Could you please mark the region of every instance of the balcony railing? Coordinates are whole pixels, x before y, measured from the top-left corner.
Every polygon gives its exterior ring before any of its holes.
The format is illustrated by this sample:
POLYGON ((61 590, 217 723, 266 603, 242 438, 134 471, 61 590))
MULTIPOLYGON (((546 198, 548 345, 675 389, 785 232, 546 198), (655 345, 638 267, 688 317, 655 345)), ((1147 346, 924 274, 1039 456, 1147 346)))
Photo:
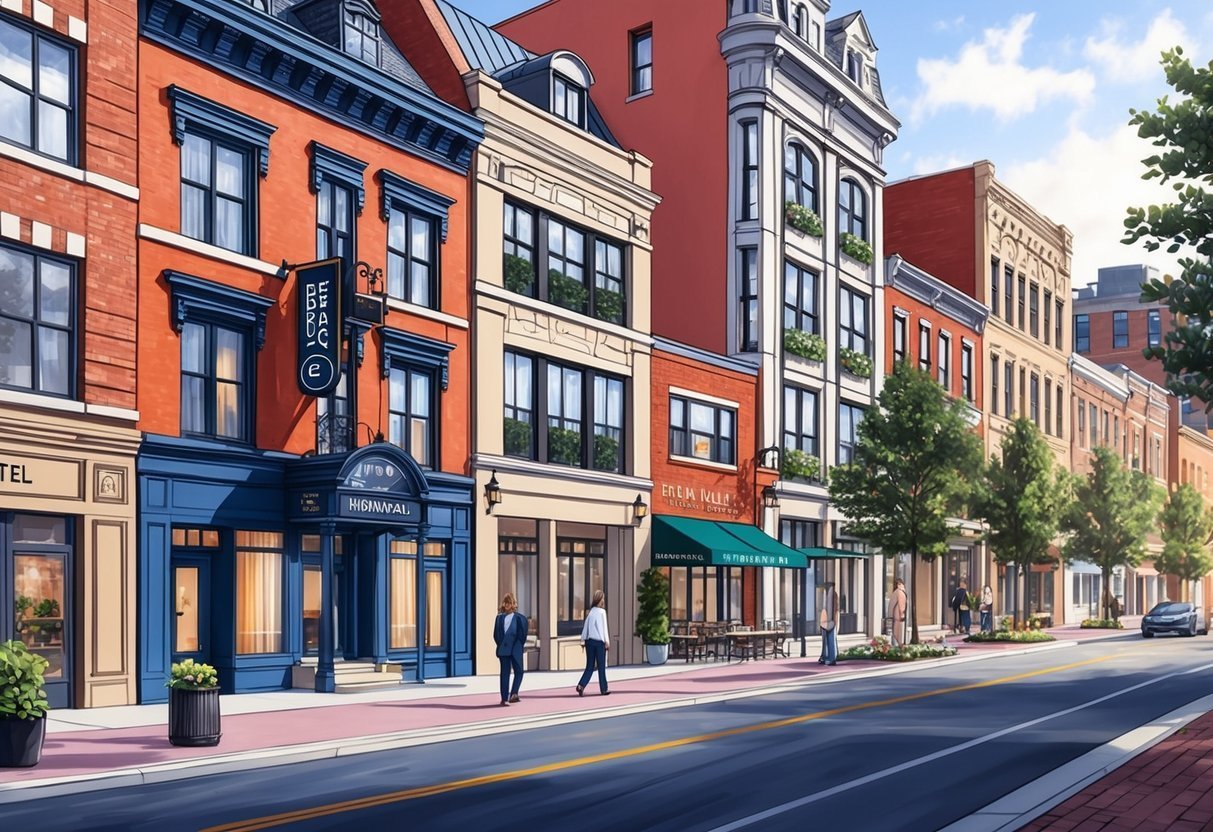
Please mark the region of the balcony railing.
POLYGON ((320 415, 317 419, 316 451, 318 455, 344 453, 352 450, 355 421, 351 415, 328 412, 320 415))

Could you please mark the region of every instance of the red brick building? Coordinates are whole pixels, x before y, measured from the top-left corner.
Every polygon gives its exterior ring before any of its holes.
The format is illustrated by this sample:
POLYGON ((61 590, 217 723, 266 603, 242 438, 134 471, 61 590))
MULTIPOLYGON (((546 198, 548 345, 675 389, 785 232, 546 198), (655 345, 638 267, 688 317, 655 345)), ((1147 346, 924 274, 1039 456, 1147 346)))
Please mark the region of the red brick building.
POLYGON ((6 474, 0 483, 0 641, 17 637, 50 661, 46 686, 52 706, 72 708, 135 702, 134 645, 136 640, 134 464, 138 441, 135 387, 136 229, 140 183, 136 166, 136 19, 130 2, 11 0, 0 5, 0 37, 5 53, 0 85, 5 91, 4 119, 0 124, 0 461, 6 474))

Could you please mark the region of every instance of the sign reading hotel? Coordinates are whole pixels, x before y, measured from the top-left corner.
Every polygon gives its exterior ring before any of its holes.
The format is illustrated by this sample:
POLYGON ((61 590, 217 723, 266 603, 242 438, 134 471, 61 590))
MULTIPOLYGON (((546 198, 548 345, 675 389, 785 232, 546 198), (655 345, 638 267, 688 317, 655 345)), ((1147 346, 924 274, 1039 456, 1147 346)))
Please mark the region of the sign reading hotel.
POLYGON ((721 490, 717 490, 691 485, 681 485, 662 483, 660 487, 660 496, 670 508, 691 509, 711 514, 738 516, 742 510, 734 494, 721 490))
POLYGON ((299 388, 306 396, 327 396, 334 391, 340 379, 341 321, 340 307, 341 285, 341 259, 335 258, 296 267, 298 317, 297 362, 299 388))
POLYGON ((29 457, 11 454, 0 454, 0 493, 31 497, 81 499, 80 462, 29 457))

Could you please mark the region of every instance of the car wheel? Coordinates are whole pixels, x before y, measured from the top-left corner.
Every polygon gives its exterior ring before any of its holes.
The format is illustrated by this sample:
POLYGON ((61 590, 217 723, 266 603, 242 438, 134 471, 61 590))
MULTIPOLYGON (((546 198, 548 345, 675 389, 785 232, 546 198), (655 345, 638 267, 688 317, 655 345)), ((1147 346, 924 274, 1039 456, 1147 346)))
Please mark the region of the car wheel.
POLYGON ((1142 633, 1142 637, 1147 639, 1152 638, 1154 634, 1151 632, 1143 629, 1142 633))
POLYGON ((1196 623, 1193 621, 1190 626, 1188 633, 1186 635, 1189 637, 1195 637, 1197 633, 1196 623))

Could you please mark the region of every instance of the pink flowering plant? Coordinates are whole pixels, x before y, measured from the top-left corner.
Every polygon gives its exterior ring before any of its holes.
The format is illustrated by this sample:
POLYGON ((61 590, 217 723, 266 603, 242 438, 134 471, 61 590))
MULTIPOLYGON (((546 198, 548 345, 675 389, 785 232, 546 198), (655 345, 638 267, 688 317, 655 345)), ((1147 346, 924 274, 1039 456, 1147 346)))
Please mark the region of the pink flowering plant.
POLYGON ((172 664, 169 679, 165 685, 170 688, 186 690, 204 690, 219 687, 219 682, 217 672, 214 667, 206 664, 197 663, 192 659, 187 659, 182 662, 172 664))
POLYGON ((841 653, 839 659, 849 659, 903 662, 924 659, 948 657, 956 654, 956 648, 941 644, 906 644, 899 646, 893 646, 890 640, 883 635, 874 637, 865 644, 854 646, 841 653))

